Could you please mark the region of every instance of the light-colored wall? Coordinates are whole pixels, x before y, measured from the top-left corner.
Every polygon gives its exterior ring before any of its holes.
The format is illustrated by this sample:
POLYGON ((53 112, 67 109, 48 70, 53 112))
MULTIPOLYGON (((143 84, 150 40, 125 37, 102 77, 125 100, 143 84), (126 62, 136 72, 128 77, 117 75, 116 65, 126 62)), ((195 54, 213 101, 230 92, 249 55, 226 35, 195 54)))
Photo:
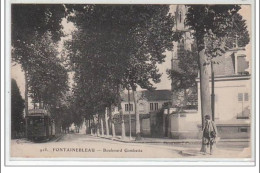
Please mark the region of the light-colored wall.
MULTIPOLYGON (((243 104, 243 108, 249 107, 250 109, 251 101, 251 88, 249 76, 244 76, 243 79, 239 80, 230 80, 222 81, 224 80, 215 79, 215 93, 216 97, 215 106, 215 112, 216 122, 221 121, 221 122, 236 119, 237 115, 242 112, 242 102, 238 102, 238 93, 248 93, 249 95, 249 101, 244 101, 243 104)), ((198 82, 198 114, 201 115, 201 107, 200 90, 200 86, 198 82)), ((211 91, 211 86, 210 88, 210 93, 211 91)))
MULTIPOLYGON (((129 111, 125 111, 125 104, 129 104, 130 103, 129 102, 125 102, 123 100, 121 104, 123 111, 124 116, 125 114, 129 114, 129 112, 129 111)), ((130 114, 134 114, 135 113, 135 109, 134 102, 130 102, 131 105, 132 103, 133 107, 133 109, 134 110, 130 111, 130 114)))
MULTIPOLYGON (((158 110, 160 110, 161 109, 163 104, 168 101, 153 101, 149 102, 145 100, 139 100, 138 105, 139 103, 139 113, 142 114, 150 114, 148 113, 153 112, 156 110, 150 111, 150 103, 158 103, 158 110)), ((124 102, 124 100, 121 104, 121 105, 123 109, 123 114, 129 114, 129 111, 125 111, 125 104, 128 104, 128 102, 124 102)), ((134 102, 130 102, 130 104, 133 104, 133 111, 130 111, 131 114, 134 114, 135 113, 135 109, 134 102)))

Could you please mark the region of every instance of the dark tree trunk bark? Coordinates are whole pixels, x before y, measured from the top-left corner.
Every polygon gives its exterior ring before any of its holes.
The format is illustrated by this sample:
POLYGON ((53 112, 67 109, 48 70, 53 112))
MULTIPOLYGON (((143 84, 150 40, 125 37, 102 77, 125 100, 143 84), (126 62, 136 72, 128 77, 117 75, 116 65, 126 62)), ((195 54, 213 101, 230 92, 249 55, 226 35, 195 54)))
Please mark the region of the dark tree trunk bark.
POLYGON ((26 69, 24 73, 25 75, 25 116, 28 116, 28 79, 27 72, 26 69))
POLYGON ((109 113, 111 121, 112 137, 115 138, 116 137, 115 128, 114 121, 113 117, 114 118, 112 114, 112 104, 109 109, 109 113))
POLYGON ((100 118, 101 132, 101 136, 104 136, 104 128, 103 121, 103 117, 100 118))
POLYGON ((119 115, 121 119, 121 139, 125 139, 125 128, 124 117, 122 108, 121 103, 121 96, 120 94, 121 88, 120 84, 117 88, 118 100, 117 102, 118 106, 119 115))
POLYGON ((106 106, 105 113, 105 120, 106 132, 106 136, 109 136, 109 131, 108 118, 108 109, 106 106))
POLYGON ((27 133, 28 125, 27 119, 28 115, 28 79, 27 72, 28 71, 24 70, 25 80, 25 121, 26 119, 25 124, 25 137, 28 138, 28 131, 27 133))
POLYGON ((134 102, 135 108, 136 124, 136 139, 134 140, 141 140, 141 137, 140 124, 139 108, 138 103, 137 93, 135 88, 133 88, 133 92, 134 102))
POLYGON ((100 119, 98 114, 98 121, 96 127, 96 132, 97 134, 95 135, 100 136, 100 129, 99 124, 100 126, 100 119))

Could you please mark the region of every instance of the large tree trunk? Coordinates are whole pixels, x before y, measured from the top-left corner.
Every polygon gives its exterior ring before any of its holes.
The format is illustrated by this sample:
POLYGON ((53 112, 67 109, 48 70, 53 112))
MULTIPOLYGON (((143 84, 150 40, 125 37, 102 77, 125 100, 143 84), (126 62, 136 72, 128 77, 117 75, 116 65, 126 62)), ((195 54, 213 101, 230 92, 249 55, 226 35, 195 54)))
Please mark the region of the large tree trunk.
POLYGON ((90 128, 90 134, 93 135, 94 134, 93 131, 93 121, 94 120, 90 119, 90 125, 91 123, 90 128))
MULTIPOLYGON (((202 49, 199 53, 199 58, 200 76, 200 87, 201 105, 201 112, 202 126, 202 130, 204 127, 204 119, 205 115, 211 115, 211 101, 209 83, 209 69, 207 65, 206 66, 207 61, 205 53, 205 49, 202 49)), ((206 151, 206 147, 203 143, 203 136, 202 138, 202 144, 201 151, 204 152, 206 151)))
POLYGON ((96 128, 96 135, 99 136, 100 136, 100 129, 99 125, 100 121, 99 114, 98 117, 96 128))
POLYGON ((28 79, 27 72, 28 71, 24 70, 25 80, 25 137, 28 138, 28 133, 27 131, 28 127, 27 128, 28 124, 27 120, 28 114, 28 79))
POLYGON ((183 107, 185 108, 187 106, 188 98, 187 89, 183 89, 184 94, 183 107))
MULTIPOLYGON (((132 126, 131 121, 131 114, 130 109, 128 109, 129 113, 129 137, 130 141, 132 137, 131 138, 132 134, 132 129, 131 124, 132 126)), ((130 107, 130 92, 128 88, 128 104, 129 106, 127 107, 130 107)))
POLYGON ((108 118, 108 109, 106 106, 105 113, 105 120, 106 132, 106 136, 109 136, 109 131, 108 118))
POLYGON ((121 89, 120 84, 117 89, 118 97, 118 107, 119 115, 121 119, 121 139, 125 139, 125 128, 124 117, 122 108, 121 103, 121 97, 120 93, 121 89))
POLYGON ((88 123, 88 134, 91 134, 91 120, 89 118, 88 123))
POLYGON ((101 128, 101 136, 104 136, 104 131, 103 122, 103 118, 102 116, 100 120, 101 128))
POLYGON ((134 102, 135 109, 136 123, 136 139, 134 140, 141 140, 140 124, 139 109, 138 102, 138 98, 137 93, 135 88, 133 88, 133 92, 134 102))
POLYGON ((109 109, 109 113, 111 121, 112 137, 115 138, 116 137, 115 128, 114 121, 112 113, 112 104, 109 109))
POLYGON ((200 88, 201 104, 202 122, 202 129, 204 126, 204 116, 207 115, 211 115, 211 98, 210 94, 209 79, 209 69, 207 65, 206 64, 207 60, 205 59, 207 58, 205 54, 205 49, 204 49, 199 52, 199 54, 200 78, 200 88))
POLYGON ((28 80, 27 71, 24 72, 25 76, 25 115, 27 118, 28 114, 28 80))

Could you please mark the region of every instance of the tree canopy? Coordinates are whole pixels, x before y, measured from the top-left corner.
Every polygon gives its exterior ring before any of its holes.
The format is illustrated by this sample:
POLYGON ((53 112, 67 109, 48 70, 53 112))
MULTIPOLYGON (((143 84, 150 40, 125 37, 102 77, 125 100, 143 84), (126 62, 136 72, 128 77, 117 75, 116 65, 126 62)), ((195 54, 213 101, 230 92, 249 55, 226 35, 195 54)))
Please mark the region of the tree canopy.
POLYGON ((160 75, 157 68, 156 64, 163 62, 165 57, 164 52, 172 49, 172 30, 173 22, 172 18, 169 14, 169 5, 75 5, 65 5, 72 14, 68 16, 68 20, 74 23, 77 29, 72 36, 72 40, 68 41, 66 46, 70 59, 75 71, 75 89, 80 89, 76 96, 84 97, 85 103, 88 99, 88 105, 93 108, 90 102, 97 103, 106 102, 102 105, 116 104, 119 96, 120 86, 126 88, 130 86, 136 88, 138 84, 143 88, 152 88, 151 80, 155 82, 159 82, 160 75))
POLYGON ((176 68, 167 70, 168 77, 174 81, 173 85, 176 90, 181 89, 187 89, 196 86, 196 78, 198 74, 198 55, 196 51, 183 50, 183 52, 182 56, 178 58, 179 59, 175 62, 176 64, 176 68))
POLYGON ((17 47, 22 45, 20 44, 27 44, 32 41, 31 36, 37 33, 40 36, 44 35, 47 31, 51 32, 53 41, 58 41, 63 34, 62 31, 62 26, 61 22, 63 17, 65 17, 65 9, 63 5, 53 4, 12 4, 11 7, 11 17, 12 23, 11 21, 12 37, 12 46, 17 47))
POLYGON ((206 52, 207 56, 211 56, 215 57, 218 56, 226 50, 234 47, 234 43, 237 41, 238 46, 242 47, 246 46, 249 42, 249 35, 245 21, 242 17, 238 12, 242 7, 238 5, 188 5, 188 12, 186 15, 186 23, 194 32, 194 36, 197 42, 198 51, 201 51, 206 45, 206 52), (214 47, 211 46, 214 45, 214 47))
POLYGON ((21 95, 17 83, 15 79, 12 79, 11 82, 11 131, 12 137, 15 137, 15 132, 21 132, 21 123, 24 123, 23 113, 24 107, 24 100, 21 95))

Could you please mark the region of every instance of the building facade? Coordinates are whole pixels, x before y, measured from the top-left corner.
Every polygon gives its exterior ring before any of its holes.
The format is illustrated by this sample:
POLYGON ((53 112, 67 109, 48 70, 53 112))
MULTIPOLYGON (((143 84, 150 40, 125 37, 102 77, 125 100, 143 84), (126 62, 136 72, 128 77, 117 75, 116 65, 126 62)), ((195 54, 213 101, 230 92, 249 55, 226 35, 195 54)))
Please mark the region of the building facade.
MULTIPOLYGON (((137 101, 138 107, 138 111, 140 118, 141 134, 144 136, 151 136, 154 130, 154 128, 153 130, 154 124, 158 123, 158 118, 164 119, 163 118, 163 114, 159 115, 156 114, 161 111, 162 113, 164 105, 170 102, 171 100, 171 96, 172 92, 169 90, 155 90, 151 91, 145 90, 143 91, 137 91, 138 99, 137 98, 138 102, 137 101), (156 117, 156 116, 160 116, 161 117, 156 117)), ((132 92, 130 92, 129 100, 128 98, 128 94, 123 92, 122 96, 122 100, 121 105, 123 110, 123 114, 125 126, 125 129, 126 135, 129 135, 130 129, 130 124, 131 124, 131 132, 133 136, 135 133, 135 123, 136 119, 135 114, 135 108, 133 96, 132 92), (131 123, 130 123, 130 119, 131 119, 131 123)), ((116 134, 121 134, 121 126, 120 122, 115 124, 116 134)), ((119 115, 118 108, 116 107, 113 112, 114 115, 119 115)), ((120 119, 120 117, 117 118, 120 119)))
MULTIPOLYGON (((215 106, 215 121, 217 125, 219 133, 222 138, 250 138, 251 110, 251 76, 249 72, 248 73, 249 63, 246 57, 246 53, 244 48, 235 48, 230 50, 224 55, 216 59, 221 63, 217 64, 214 64, 213 68, 215 76, 214 80, 215 106)), ((201 101, 199 96, 198 99, 198 114, 201 115, 201 101)), ((198 94, 200 97, 200 82, 198 78, 198 94)), ((211 86, 211 81, 210 79, 210 86, 211 86)), ((210 87, 210 91, 213 89, 210 87)))

